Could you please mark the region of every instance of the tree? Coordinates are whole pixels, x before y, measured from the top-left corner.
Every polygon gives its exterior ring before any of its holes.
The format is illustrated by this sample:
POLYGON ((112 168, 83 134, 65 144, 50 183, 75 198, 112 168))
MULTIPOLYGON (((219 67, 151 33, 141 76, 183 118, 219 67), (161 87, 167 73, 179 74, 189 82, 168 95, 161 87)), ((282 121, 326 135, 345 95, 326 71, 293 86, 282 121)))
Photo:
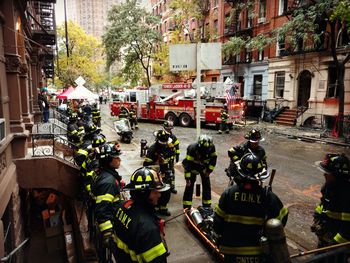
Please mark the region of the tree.
POLYGON ((74 80, 81 76, 87 81, 87 86, 91 85, 93 86, 104 81, 105 76, 103 73, 103 62, 102 58, 103 48, 98 40, 92 36, 85 33, 83 29, 73 22, 69 20, 68 25, 68 39, 69 55, 67 58, 66 47, 65 30, 64 25, 60 25, 57 30, 58 40, 58 69, 56 77, 62 85, 74 85, 74 80))
POLYGON ((150 73, 150 64, 155 46, 161 38, 159 33, 155 29, 159 21, 159 18, 138 7, 135 0, 127 0, 126 2, 120 5, 112 7, 108 15, 108 24, 106 28, 106 32, 103 36, 103 42, 106 50, 107 58, 107 67, 109 68, 114 62, 123 60, 125 64, 124 68, 130 70, 134 68, 141 67, 146 77, 146 85, 151 86, 150 73))

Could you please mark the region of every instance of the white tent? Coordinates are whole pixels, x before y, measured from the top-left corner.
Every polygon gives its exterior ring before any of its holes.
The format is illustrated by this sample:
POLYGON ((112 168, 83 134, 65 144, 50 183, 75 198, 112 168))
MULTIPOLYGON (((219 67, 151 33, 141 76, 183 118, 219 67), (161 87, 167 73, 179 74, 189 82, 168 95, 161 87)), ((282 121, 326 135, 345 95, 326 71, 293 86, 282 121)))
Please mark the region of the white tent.
POLYGON ((98 95, 96 94, 95 94, 83 86, 81 85, 82 86, 77 86, 72 92, 67 95, 67 99, 98 99, 98 95))

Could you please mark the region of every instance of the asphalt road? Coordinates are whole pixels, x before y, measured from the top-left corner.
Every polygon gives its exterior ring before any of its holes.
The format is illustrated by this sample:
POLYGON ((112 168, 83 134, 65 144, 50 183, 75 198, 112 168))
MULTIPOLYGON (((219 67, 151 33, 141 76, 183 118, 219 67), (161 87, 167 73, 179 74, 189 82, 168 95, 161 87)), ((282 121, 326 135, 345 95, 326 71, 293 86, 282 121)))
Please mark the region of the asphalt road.
MULTIPOLYGON (((272 134, 269 129, 263 129, 262 133, 265 141, 260 143, 266 150, 269 168, 273 168, 277 170, 273 185, 273 191, 280 197, 282 201, 289 209, 289 218, 285 231, 289 240, 288 244, 294 249, 310 250, 316 247, 316 236, 310 231, 313 211, 320 198, 320 189, 324 181, 322 173, 315 167, 314 163, 322 159, 326 153, 333 152, 339 153, 343 152, 350 157, 350 150, 343 147, 315 142, 306 142, 272 134)), ((245 141, 244 134, 252 128, 262 128, 258 123, 241 128, 232 130, 229 134, 217 134, 217 131, 211 128, 202 128, 202 132, 212 136, 218 153, 218 162, 211 178, 214 204, 227 185, 228 181, 224 171, 229 163, 227 152, 229 148, 245 141)), ((134 139, 130 145, 123 144, 122 148, 129 152, 133 152, 133 156, 129 154, 125 161, 128 165, 129 169, 142 165, 139 155, 140 139, 146 139, 149 145, 154 142, 153 132, 162 128, 160 123, 151 123, 141 122, 139 130, 134 131, 134 139)), ((174 132, 180 141, 181 156, 180 161, 185 157, 187 145, 196 141, 196 128, 175 127, 174 132)), ((107 105, 102 105, 101 111, 104 129, 103 133, 111 140, 119 139, 113 129, 113 121, 115 117, 110 117, 107 105)), ((181 164, 177 164, 177 186, 181 191, 173 197, 170 206, 177 201, 176 208, 169 208, 174 213, 181 213, 181 202, 184 183, 181 164)), ((189 260, 184 257, 180 259, 189 262, 212 262, 204 249, 197 258, 199 260, 189 260)), ((198 241, 192 240, 196 245, 200 248, 198 241)), ((173 258, 172 262, 177 262, 179 257, 173 258)), ((194 254, 191 249, 188 254, 194 254)), ((177 223, 184 224, 177 219, 177 223)), ((181 230, 178 234, 182 236, 181 230)), ((133 172, 130 169, 127 173, 133 172)))

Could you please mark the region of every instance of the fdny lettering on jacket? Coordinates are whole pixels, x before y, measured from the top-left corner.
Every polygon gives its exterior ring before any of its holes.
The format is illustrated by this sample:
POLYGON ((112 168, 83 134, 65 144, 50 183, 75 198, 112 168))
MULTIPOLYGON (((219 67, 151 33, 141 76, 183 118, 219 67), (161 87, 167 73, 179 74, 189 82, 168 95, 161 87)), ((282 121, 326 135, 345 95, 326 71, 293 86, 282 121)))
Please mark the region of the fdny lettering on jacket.
POLYGON ((119 208, 116 214, 116 218, 128 229, 128 226, 132 219, 120 208, 119 208))
POLYGON ((234 199, 235 201, 246 202, 261 204, 261 195, 257 194, 249 193, 239 192, 235 192, 234 195, 234 199))

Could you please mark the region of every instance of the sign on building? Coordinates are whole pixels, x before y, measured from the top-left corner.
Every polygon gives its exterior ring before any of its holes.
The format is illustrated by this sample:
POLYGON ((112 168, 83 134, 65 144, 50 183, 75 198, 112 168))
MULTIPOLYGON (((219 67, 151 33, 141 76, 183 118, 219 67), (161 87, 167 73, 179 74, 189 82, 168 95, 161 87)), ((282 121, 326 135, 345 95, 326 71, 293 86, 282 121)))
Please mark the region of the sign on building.
POLYGON ((195 70, 196 68, 196 44, 176 44, 172 45, 169 45, 169 61, 170 71, 184 71, 195 70))

